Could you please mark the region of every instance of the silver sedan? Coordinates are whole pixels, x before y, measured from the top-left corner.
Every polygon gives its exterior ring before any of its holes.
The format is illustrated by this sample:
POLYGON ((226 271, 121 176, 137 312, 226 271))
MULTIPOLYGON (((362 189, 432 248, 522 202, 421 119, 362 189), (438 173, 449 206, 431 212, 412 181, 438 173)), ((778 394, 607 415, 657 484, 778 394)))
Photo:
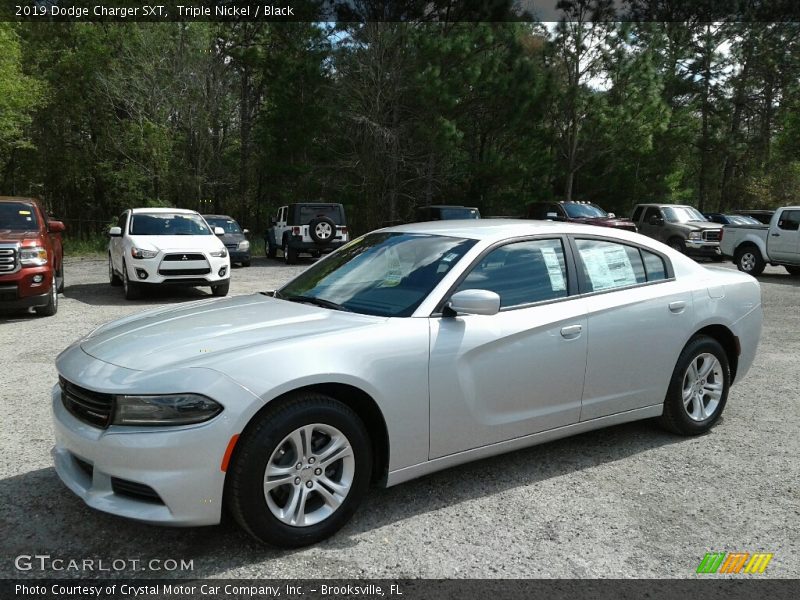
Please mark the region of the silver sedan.
POLYGON ((495 221, 444 221, 385 229, 360 237, 318 262, 277 291, 157 309, 104 325, 65 350, 56 361, 60 380, 51 393, 57 443, 53 451, 57 472, 67 486, 93 508, 151 523, 170 525, 218 524, 223 509, 229 510, 244 529, 263 542, 289 547, 313 543, 333 534, 351 517, 371 483, 389 486, 458 464, 606 426, 653 417, 676 434, 695 435, 708 431, 721 417, 731 384, 745 376, 753 361, 763 320, 757 280, 736 271, 699 265, 665 245, 635 233, 555 222, 495 221))

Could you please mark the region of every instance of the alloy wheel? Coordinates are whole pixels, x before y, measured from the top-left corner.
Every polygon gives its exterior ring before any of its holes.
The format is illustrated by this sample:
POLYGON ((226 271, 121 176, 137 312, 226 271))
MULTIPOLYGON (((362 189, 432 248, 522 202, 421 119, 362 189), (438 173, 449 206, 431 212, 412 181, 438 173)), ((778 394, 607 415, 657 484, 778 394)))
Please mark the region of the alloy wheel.
POLYGON ((756 260, 755 255, 751 252, 746 252, 742 254, 740 260, 740 264, 742 268, 745 272, 750 272, 755 268, 756 260))
POLYGON ((303 426, 290 433, 277 446, 270 457, 265 470, 263 484, 265 498, 270 512, 284 524, 297 527, 307 527, 321 522, 330 517, 342 504, 350 491, 355 473, 355 458, 350 442, 342 432, 329 425, 317 423, 303 426))
POLYGON ((724 381, 722 367, 719 361, 713 354, 703 353, 694 358, 687 369, 683 379, 682 392, 683 405, 688 416, 695 421, 703 421, 712 416, 716 411, 723 393, 724 381))

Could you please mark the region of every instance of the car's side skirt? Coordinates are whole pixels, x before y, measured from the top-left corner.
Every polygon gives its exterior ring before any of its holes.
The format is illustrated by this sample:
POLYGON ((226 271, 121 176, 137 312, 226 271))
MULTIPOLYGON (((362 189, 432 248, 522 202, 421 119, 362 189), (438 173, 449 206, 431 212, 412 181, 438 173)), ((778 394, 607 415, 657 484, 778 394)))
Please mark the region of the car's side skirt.
POLYGON ((453 454, 389 472, 386 481, 386 488, 397 484, 441 470, 458 465, 567 437, 589 431, 633 421, 661 416, 663 409, 663 402, 655 405, 623 412, 565 426, 453 454))

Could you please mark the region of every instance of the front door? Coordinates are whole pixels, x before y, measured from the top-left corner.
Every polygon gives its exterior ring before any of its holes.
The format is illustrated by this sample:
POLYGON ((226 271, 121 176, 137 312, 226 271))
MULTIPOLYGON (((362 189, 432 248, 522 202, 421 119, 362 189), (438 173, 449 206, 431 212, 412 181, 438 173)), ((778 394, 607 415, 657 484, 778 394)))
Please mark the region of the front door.
POLYGON ((784 210, 780 216, 775 228, 770 229, 769 233, 768 252, 770 258, 775 261, 791 263, 795 264, 800 263, 800 231, 800 210, 784 210))

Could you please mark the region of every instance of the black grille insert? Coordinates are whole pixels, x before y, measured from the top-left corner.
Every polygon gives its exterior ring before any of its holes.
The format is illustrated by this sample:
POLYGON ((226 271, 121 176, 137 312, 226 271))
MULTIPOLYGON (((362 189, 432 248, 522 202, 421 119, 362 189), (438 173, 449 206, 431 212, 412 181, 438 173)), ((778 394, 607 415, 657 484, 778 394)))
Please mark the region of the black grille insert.
POLYGON ((720 241, 720 230, 706 230, 703 234, 706 241, 720 241))
POLYGON ((167 262, 197 261, 202 261, 207 260, 203 254, 195 253, 185 253, 183 254, 167 254, 162 261, 167 262))
POLYGON ((95 392, 75 385, 59 376, 59 382, 62 392, 62 401, 67 411, 80 420, 91 425, 101 428, 105 428, 109 426, 113 408, 113 395, 95 392))
POLYGON ((159 269, 159 274, 167 276, 182 276, 203 275, 207 274, 211 272, 211 268, 195 268, 193 269, 159 269))
POLYGON ((89 479, 93 477, 93 465, 88 462, 83 460, 72 454, 72 456, 76 464, 84 473, 88 475, 89 479))
POLYGON ((132 498, 141 501, 160 504, 164 504, 163 501, 153 488, 147 485, 126 480, 120 478, 112 477, 111 482, 112 489, 115 494, 132 498))

